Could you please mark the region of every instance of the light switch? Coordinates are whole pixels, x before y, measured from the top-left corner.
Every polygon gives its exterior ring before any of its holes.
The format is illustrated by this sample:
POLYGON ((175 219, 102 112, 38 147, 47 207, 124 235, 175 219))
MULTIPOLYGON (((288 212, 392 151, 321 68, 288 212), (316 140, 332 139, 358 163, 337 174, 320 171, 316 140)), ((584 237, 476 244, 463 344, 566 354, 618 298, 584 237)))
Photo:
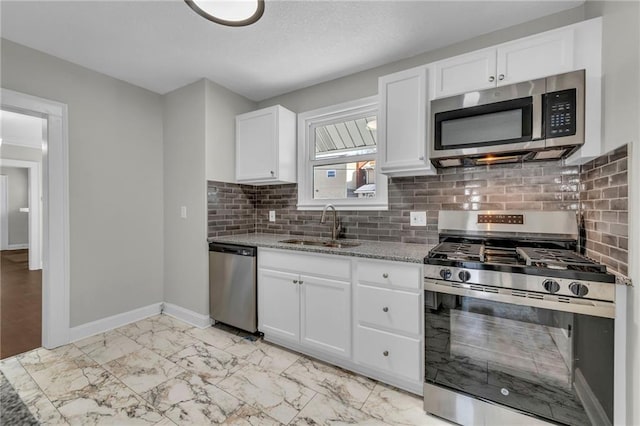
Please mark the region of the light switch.
POLYGON ((426 226, 426 212, 424 211, 413 211, 411 212, 410 213, 410 225, 413 226, 426 226))
POLYGON ((270 210, 269 213, 269 222, 275 222, 276 220, 276 212, 274 210, 270 210))
POLYGON ((180 216, 182 219, 186 219, 187 217, 187 207, 185 206, 181 206, 180 212, 180 216))

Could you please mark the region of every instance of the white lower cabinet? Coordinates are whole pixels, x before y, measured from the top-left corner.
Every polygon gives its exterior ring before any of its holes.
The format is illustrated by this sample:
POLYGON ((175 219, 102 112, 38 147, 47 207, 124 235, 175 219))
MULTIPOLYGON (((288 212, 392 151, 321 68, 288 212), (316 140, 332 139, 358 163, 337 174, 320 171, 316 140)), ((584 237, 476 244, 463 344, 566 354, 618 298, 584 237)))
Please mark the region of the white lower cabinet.
POLYGON ((258 254, 258 329, 264 333, 264 339, 418 394, 422 394, 423 376, 423 320, 422 264, 396 262, 264 248, 260 248, 258 254))
POLYGON ((299 320, 300 312, 298 274, 267 270, 260 270, 258 279, 260 284, 258 305, 259 313, 260 331, 266 334, 277 336, 283 339, 295 342, 299 341, 300 335, 300 325, 299 320))
POLYGON ((265 339, 274 340, 282 344, 291 343, 293 349, 304 347, 333 356, 348 359, 351 355, 351 271, 349 258, 334 256, 322 256, 275 250, 260 249, 258 256, 259 261, 258 280, 258 329, 265 334, 265 339), (334 262, 330 257, 339 257, 334 262))
POLYGON ((409 390, 421 388, 423 384, 424 324, 424 298, 422 288, 423 272, 420 264, 358 259, 355 276, 354 331, 354 362, 372 368, 393 380, 393 384, 409 390))
POLYGON ((396 334, 374 329, 359 325, 357 329, 356 337, 358 342, 357 351, 357 360, 361 363, 413 382, 421 382, 421 361, 420 357, 421 351, 421 339, 408 337, 396 334))
POLYGON ((349 326, 351 313, 351 283, 308 276, 301 275, 301 307, 300 311, 301 343, 342 357, 349 357, 351 352, 351 335, 349 326))

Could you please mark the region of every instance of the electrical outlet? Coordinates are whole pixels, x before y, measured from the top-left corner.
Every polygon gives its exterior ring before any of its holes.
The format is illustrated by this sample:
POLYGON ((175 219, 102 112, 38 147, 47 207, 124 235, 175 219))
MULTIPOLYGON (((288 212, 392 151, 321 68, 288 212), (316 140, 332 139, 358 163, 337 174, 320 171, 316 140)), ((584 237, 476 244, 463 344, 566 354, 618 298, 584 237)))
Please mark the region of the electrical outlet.
POLYGON ((269 213, 269 222, 275 222, 276 220, 276 212, 274 210, 270 210, 269 213))
POLYGON ((413 226, 426 226, 426 212, 424 211, 413 211, 411 212, 410 213, 410 225, 413 226))

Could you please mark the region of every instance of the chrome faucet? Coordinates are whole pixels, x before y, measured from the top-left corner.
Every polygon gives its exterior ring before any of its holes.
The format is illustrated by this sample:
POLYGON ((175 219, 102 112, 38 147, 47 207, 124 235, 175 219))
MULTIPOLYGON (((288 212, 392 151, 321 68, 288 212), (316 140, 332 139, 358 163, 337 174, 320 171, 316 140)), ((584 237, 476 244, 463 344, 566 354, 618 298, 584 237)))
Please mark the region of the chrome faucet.
POLYGON ((333 224, 331 232, 331 236, 332 240, 336 240, 340 232, 340 225, 337 219, 337 213, 335 207, 331 204, 327 204, 323 209, 321 218, 320 223, 326 223, 326 213, 328 209, 333 209, 333 224))

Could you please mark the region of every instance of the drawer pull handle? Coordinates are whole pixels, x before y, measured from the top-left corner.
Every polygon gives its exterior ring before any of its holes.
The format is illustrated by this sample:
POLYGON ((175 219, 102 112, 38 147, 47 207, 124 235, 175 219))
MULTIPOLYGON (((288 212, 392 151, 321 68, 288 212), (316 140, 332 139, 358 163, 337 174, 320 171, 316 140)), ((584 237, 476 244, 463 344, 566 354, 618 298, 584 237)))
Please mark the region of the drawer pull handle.
POLYGON ((298 280, 293 280, 293 283, 296 284, 298 283, 298 280))
POLYGON ((388 351, 384 351, 383 354, 383 356, 388 357, 389 353, 388 351))
POLYGON ((388 312, 389 310, 389 308, 387 307, 383 307, 383 312, 388 312))
POLYGON ((385 277, 385 279, 389 277, 389 274, 387 273, 382 273, 384 274, 382 275, 384 279, 385 277))

